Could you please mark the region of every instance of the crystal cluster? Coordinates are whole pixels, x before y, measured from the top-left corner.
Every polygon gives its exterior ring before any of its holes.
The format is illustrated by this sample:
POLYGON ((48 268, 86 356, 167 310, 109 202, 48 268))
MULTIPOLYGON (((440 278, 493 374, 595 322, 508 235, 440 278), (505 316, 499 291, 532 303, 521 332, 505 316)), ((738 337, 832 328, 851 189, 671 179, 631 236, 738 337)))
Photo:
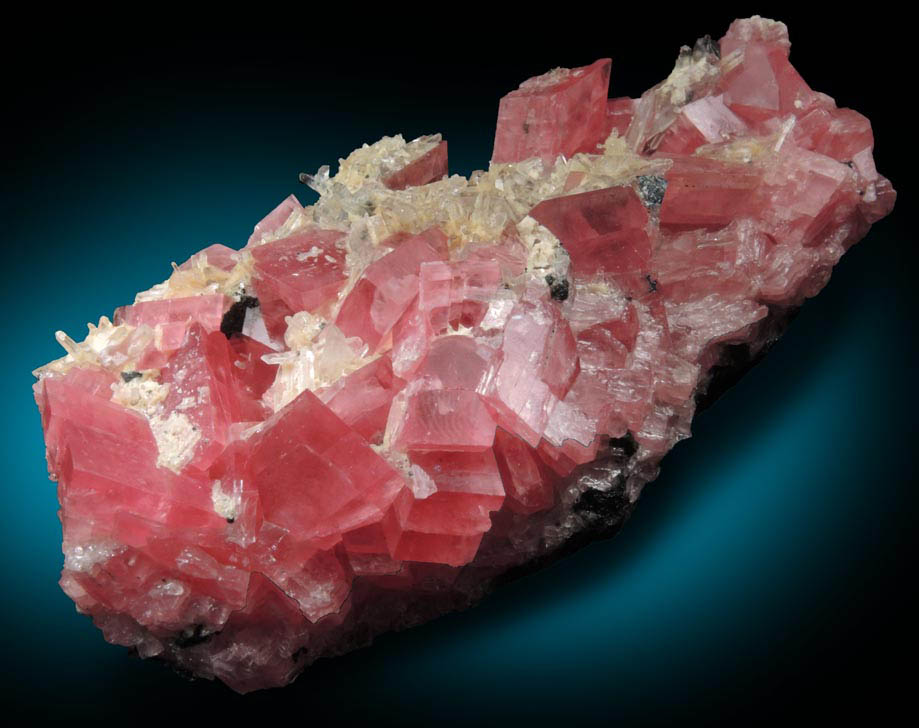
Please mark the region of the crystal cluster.
POLYGON ((893 207, 895 192, 874 168, 872 128, 865 117, 810 89, 789 62, 788 30, 780 23, 755 17, 734 22, 719 43, 707 38, 681 50, 671 76, 636 99, 608 97, 611 60, 531 78, 501 100, 490 170, 447 177, 447 144, 438 136, 384 139, 303 180, 319 193, 318 203, 304 208, 292 195, 261 221, 242 250, 213 244, 174 269, 172 276, 98 323, 81 343, 57 334, 68 355, 39 369, 34 392, 42 417, 50 475, 59 485, 65 561, 60 586, 110 641, 244 691, 286 684, 314 659, 354 649, 386 630, 403 628, 475 602, 495 583, 620 527, 666 452, 689 434, 694 410, 717 390, 722 375, 749 363, 776 339, 794 308, 823 287, 840 256, 893 207))

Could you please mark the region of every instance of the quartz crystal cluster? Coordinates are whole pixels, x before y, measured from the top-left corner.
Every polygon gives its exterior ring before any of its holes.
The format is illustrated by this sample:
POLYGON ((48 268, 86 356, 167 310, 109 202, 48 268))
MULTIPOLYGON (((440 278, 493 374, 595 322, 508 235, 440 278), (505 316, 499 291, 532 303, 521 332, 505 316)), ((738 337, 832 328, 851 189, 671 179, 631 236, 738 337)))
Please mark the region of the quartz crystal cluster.
POLYGON ((776 339, 795 308, 822 288, 841 255, 894 206, 895 191, 874 167, 872 127, 864 116, 811 89, 789 62, 789 38, 784 24, 756 17, 734 22, 720 42, 707 37, 681 49, 671 76, 637 98, 609 98, 610 59, 528 79, 501 100, 489 171, 447 176, 447 143, 439 137, 387 137, 302 180, 320 194, 308 208, 291 195, 262 220, 241 250, 213 244, 174 269, 171 276, 97 324, 80 344, 58 332, 67 355, 38 369, 34 392, 42 417, 50 475, 58 482, 65 560, 60 586, 110 641, 243 691, 287 684, 311 661, 368 643, 375 635, 473 604, 497 583, 619 528, 669 448, 688 435, 694 411, 776 339))

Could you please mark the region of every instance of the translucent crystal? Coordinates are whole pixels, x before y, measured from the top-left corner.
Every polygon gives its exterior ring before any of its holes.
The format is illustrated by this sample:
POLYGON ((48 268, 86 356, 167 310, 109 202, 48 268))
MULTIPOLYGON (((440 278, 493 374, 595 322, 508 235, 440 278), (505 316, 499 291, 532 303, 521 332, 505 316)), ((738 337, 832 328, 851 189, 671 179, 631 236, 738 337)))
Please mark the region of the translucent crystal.
POLYGON ((303 179, 321 196, 308 208, 291 195, 259 222, 241 249, 212 244, 94 327, 82 343, 57 332, 67 355, 36 370, 35 398, 41 413, 50 476, 59 482, 64 559, 61 587, 110 639, 242 692, 289 683, 310 661, 357 647, 375 636, 475 602, 508 570, 546 562, 572 539, 607 535, 622 522, 674 443, 688 436, 697 404, 740 348, 753 360, 778 336, 792 309, 821 290, 838 259, 893 207, 896 192, 874 167, 872 127, 865 117, 810 89, 790 63, 786 26, 756 17, 735 21, 721 41, 704 38, 681 50, 671 75, 638 98, 607 98, 611 65, 607 58, 577 69, 558 68, 525 82, 501 100, 491 166, 469 177, 447 176, 447 144, 438 136, 384 138, 303 179))

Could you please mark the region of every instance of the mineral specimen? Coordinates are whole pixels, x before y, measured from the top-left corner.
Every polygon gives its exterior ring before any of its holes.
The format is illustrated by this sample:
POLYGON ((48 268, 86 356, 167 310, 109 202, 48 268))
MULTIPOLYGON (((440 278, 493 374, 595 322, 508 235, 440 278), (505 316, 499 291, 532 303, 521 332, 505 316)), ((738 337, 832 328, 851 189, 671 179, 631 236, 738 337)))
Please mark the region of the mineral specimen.
POLYGON ((681 50, 671 76, 636 99, 608 97, 611 60, 533 77, 501 100, 491 168, 464 177, 447 175, 447 146, 438 136, 383 139, 304 179, 321 197, 307 208, 291 195, 259 223, 244 248, 207 247, 78 342, 57 334, 68 355, 37 370, 36 398, 42 416, 50 475, 58 481, 65 560, 60 586, 112 641, 243 692, 288 683, 312 660, 361 646, 385 630, 403 628, 475 602, 496 582, 619 528, 670 447, 689 435, 694 410, 717 392, 722 374, 757 359, 778 336, 794 308, 821 289, 841 255, 894 206, 895 192, 874 168, 869 120, 809 88, 790 63, 786 26, 756 17, 734 22, 719 43, 707 38, 681 50))

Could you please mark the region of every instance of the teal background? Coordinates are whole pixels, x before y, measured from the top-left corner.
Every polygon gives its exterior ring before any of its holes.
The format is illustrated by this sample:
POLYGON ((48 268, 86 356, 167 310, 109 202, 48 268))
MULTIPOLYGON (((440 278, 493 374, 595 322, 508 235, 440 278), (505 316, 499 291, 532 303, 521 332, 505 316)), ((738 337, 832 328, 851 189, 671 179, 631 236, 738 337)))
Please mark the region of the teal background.
POLYGON ((61 37, 4 59, 15 112, 6 117, 8 170, 1 183, 7 269, 3 401, 5 414, 2 555, 2 658, 5 712, 19 719, 190 715, 219 719, 290 715, 311 723, 332 719, 380 724, 724 722, 757 719, 883 717, 906 705, 914 671, 902 663, 917 646, 912 595, 916 495, 913 486, 915 338, 911 180, 897 105, 869 76, 873 67, 895 68, 894 40, 880 38, 881 21, 860 30, 856 51, 827 60, 828 42, 854 43, 853 29, 781 14, 791 27, 796 65, 813 86, 864 112, 875 122, 878 166, 900 191, 899 208, 844 257, 823 294, 808 303, 769 357, 694 423, 693 438, 675 447, 619 538, 593 545, 548 569, 503 588, 476 608, 379 641, 371 648, 313 666, 292 687, 239 697, 219 684, 185 682, 162 665, 130 658, 124 649, 108 645, 56 585, 62 560, 54 483, 47 480, 39 418, 31 397, 32 369, 63 353, 52 337, 56 328, 82 339, 86 325, 170 274, 168 265, 215 241, 240 247, 257 221, 291 191, 307 204, 314 196, 295 179, 385 134, 442 132, 449 141, 452 173, 488 166, 497 98, 521 80, 556 65, 577 65, 613 53, 612 95, 635 95, 667 74, 678 45, 704 33, 722 34, 728 15, 663 25, 654 41, 618 38, 615 49, 597 27, 560 48, 533 44, 475 58, 436 52, 437 41, 408 50, 388 43, 340 64, 318 63, 315 47, 243 36, 111 40, 61 37))

